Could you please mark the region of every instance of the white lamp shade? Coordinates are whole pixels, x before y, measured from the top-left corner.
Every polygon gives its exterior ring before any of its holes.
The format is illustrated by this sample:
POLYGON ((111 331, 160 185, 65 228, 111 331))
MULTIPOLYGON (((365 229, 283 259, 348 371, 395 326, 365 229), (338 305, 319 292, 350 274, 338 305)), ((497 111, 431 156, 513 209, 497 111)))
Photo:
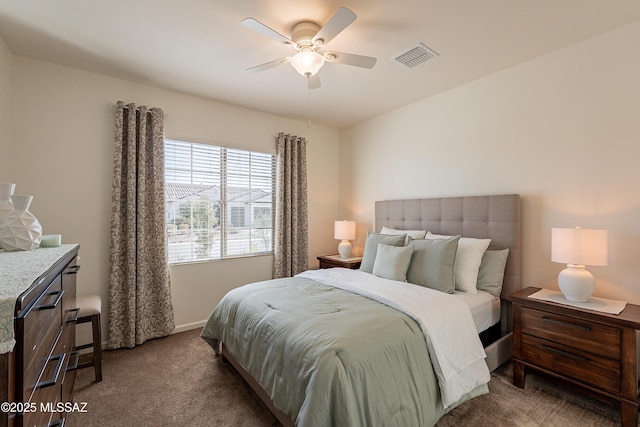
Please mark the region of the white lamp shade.
POLYGON ((355 221, 350 221, 344 220, 342 221, 335 221, 334 228, 334 238, 340 240, 351 240, 355 239, 356 229, 356 225, 355 221))
POLYGON ((308 50, 302 50, 291 58, 291 64, 297 72, 304 76, 310 77, 316 74, 324 64, 325 60, 323 56, 314 51, 308 50))
POLYGON ((552 228, 552 252, 551 257, 552 261, 565 264, 600 266, 606 266, 608 263, 608 250, 607 246, 608 234, 607 230, 589 229, 584 229, 580 227, 574 228, 552 228))

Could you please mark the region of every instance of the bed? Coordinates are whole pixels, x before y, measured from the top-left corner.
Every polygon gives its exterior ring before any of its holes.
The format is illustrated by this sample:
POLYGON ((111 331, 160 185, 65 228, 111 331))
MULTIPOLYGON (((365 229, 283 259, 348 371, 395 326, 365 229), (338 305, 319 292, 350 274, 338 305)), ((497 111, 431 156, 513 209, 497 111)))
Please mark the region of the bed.
MULTIPOLYGON (((210 345, 236 368, 283 425, 315 426, 350 425, 433 425, 445 413, 471 398, 487 392, 488 373, 511 357, 512 318, 510 304, 501 297, 520 289, 520 199, 517 194, 380 201, 375 205, 375 231, 429 230, 431 239, 441 238, 440 248, 463 236, 468 240, 490 239, 489 253, 508 252, 499 296, 455 292, 451 294, 385 277, 378 262, 374 265, 377 275, 364 271, 333 269, 309 271, 295 277, 249 284, 231 291, 214 310, 201 335, 210 345)), ((405 245, 377 245, 383 253, 406 254, 405 245)), ((385 259, 380 253, 376 260, 385 259)), ((370 236, 389 236, 381 233, 370 236)))

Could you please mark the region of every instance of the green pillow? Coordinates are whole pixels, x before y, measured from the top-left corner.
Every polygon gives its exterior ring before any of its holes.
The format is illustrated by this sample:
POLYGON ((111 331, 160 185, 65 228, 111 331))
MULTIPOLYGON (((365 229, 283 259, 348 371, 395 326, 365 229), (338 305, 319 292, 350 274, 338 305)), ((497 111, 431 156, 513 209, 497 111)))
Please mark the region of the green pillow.
POLYGON ((454 293, 455 287, 455 276, 454 269, 458 243, 460 236, 455 236, 445 239, 438 239, 416 240, 411 241, 410 245, 414 247, 412 259, 407 272, 407 281, 414 284, 427 287, 447 293, 454 293))
POLYGON ((404 246, 406 236, 405 234, 399 235, 389 235, 379 234, 369 231, 366 240, 361 263, 360 270, 365 272, 372 273, 379 243, 381 243, 393 246, 404 246))
POLYGON ((508 247, 505 249, 496 250, 490 249, 486 250, 483 256, 478 275, 477 289, 485 291, 496 297, 500 297, 503 284, 504 274, 509 251, 508 247))
POLYGON ((412 258, 413 246, 406 246, 398 247, 379 243, 372 273, 376 276, 392 280, 406 282, 406 274, 412 258))

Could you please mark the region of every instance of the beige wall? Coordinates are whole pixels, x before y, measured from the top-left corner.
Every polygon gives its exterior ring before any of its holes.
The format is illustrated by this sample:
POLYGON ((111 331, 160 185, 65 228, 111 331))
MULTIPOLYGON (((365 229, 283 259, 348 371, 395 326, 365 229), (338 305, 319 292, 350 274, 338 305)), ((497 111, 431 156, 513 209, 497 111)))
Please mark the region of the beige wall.
MULTIPOLYGON (((169 115, 165 122, 165 135, 172 138, 185 138, 243 149, 274 152, 274 136, 281 131, 308 138, 309 214, 309 264, 315 267, 315 256, 335 251, 331 228, 338 212, 338 132, 272 115, 65 67, 20 56, 13 56, 13 102, 12 179, 23 194, 34 194, 32 210, 42 223, 45 234, 61 233, 65 242, 78 242, 81 246, 81 269, 78 288, 78 294, 101 294, 106 310, 108 275, 109 225, 114 128, 113 107, 107 104, 120 100, 162 108, 169 115)), ((171 267, 172 289, 176 325, 181 329, 199 325, 206 319, 217 302, 231 288, 254 281, 271 278, 272 256, 264 256, 177 266, 171 267)))
MULTIPOLYGON (((279 130, 309 138, 310 266, 315 266, 316 255, 336 252, 331 227, 336 217, 358 220, 356 251, 362 248, 365 230, 373 225, 373 202, 378 199, 517 192, 523 196, 524 285, 555 286, 555 277, 563 267, 550 261, 550 227, 581 226, 610 229, 609 267, 590 267, 597 278, 597 295, 640 303, 637 285, 640 269, 637 261, 640 244, 640 172, 636 165, 640 154, 637 119, 640 115, 640 57, 633 54, 640 39, 639 22, 389 113, 340 132, 263 113, 10 54, 0 41, 0 179, 17 183, 20 194, 34 194, 33 211, 42 222, 45 233, 63 233, 63 241, 81 244, 82 268, 79 278, 79 294, 99 293, 107 301, 110 194, 113 135, 113 110, 107 103, 119 100, 161 107, 168 113, 165 128, 167 137, 192 139, 247 149, 273 151, 273 137, 279 130)), ((271 256, 176 266, 171 267, 176 324, 181 328, 200 325, 227 289, 271 276, 271 256)))
POLYGON ((10 167, 10 142, 11 138, 10 119, 11 93, 11 75, 12 55, 5 44, 2 38, 0 38, 0 182, 11 182, 10 167))
POLYGON ((640 56, 635 53, 640 42, 640 21, 632 24, 367 121, 340 133, 341 215, 358 221, 358 241, 353 245, 362 247, 366 229, 372 227, 374 200, 400 198, 508 193, 520 193, 522 197, 524 285, 557 288, 555 281, 562 265, 550 262, 550 231, 552 227, 582 227, 609 229, 609 266, 588 268, 597 278, 596 295, 640 303, 640 166, 640 56))

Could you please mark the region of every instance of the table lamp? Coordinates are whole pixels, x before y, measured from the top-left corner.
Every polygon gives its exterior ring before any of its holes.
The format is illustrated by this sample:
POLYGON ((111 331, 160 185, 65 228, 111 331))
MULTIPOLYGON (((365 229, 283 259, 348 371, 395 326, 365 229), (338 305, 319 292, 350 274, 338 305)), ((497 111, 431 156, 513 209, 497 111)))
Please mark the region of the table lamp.
POLYGON ((349 240, 355 239, 356 225, 355 221, 350 221, 345 220, 341 221, 335 221, 334 228, 334 238, 341 241, 338 246, 338 251, 341 258, 349 258, 351 254, 352 246, 349 240))
POLYGON ((563 263, 568 265, 558 276, 558 285, 567 300, 575 302, 586 302, 595 289, 595 281, 593 275, 585 269, 585 265, 600 266, 608 265, 607 246, 608 230, 586 229, 579 227, 573 228, 552 228, 552 251, 551 258, 553 262, 563 263))

